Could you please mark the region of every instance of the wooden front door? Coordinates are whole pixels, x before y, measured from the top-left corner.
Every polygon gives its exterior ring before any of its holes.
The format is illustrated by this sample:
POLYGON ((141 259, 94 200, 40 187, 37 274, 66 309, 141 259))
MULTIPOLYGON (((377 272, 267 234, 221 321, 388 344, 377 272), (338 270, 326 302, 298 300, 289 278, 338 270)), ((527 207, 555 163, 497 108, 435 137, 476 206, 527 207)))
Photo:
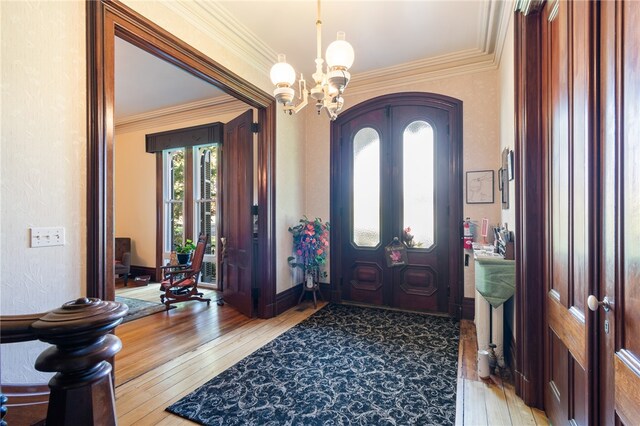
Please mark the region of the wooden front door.
POLYGON ((352 113, 341 116, 334 125, 335 137, 340 140, 339 153, 340 162, 336 181, 340 212, 332 222, 333 228, 338 228, 340 252, 339 264, 340 296, 343 300, 405 309, 438 312, 449 312, 449 284, 451 279, 457 279, 457 271, 451 274, 450 267, 457 268, 460 264, 450 264, 452 249, 451 234, 459 235, 457 227, 452 225, 449 209, 452 203, 451 195, 461 193, 455 167, 456 137, 450 133, 452 110, 434 104, 405 101, 400 98, 386 102, 370 103, 363 108, 355 107, 352 113), (387 247, 395 239, 407 248, 407 262, 399 266, 389 266, 387 247))
POLYGON ((253 256, 253 218, 252 214, 253 196, 253 135, 251 129, 253 110, 249 110, 224 125, 224 139, 222 151, 222 170, 223 176, 222 211, 221 249, 222 257, 221 261, 223 296, 225 301, 232 305, 245 315, 251 317, 253 312, 252 288, 254 267, 253 256))
POLYGON ((541 15, 543 91, 542 102, 543 145, 547 148, 546 201, 547 206, 545 304, 545 410, 553 424, 615 424, 618 419, 624 424, 637 424, 640 414, 640 253, 638 242, 640 238, 640 196, 638 190, 640 179, 640 36, 640 8, 632 2, 560 2, 546 2, 541 15))

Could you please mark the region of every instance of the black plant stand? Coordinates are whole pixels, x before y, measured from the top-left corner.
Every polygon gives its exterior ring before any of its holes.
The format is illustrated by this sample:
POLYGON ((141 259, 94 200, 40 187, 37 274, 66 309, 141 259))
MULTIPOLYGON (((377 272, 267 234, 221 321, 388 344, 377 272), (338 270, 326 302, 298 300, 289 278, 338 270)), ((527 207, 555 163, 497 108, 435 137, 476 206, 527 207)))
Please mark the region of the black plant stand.
POLYGON ((312 292, 313 296, 314 309, 318 308, 317 307, 317 298, 316 293, 320 299, 320 300, 324 300, 324 299, 320 291, 319 284, 316 282, 314 282, 313 287, 307 287, 306 283, 303 282, 302 287, 303 285, 303 290, 300 295, 298 302, 299 305, 307 292, 312 292))

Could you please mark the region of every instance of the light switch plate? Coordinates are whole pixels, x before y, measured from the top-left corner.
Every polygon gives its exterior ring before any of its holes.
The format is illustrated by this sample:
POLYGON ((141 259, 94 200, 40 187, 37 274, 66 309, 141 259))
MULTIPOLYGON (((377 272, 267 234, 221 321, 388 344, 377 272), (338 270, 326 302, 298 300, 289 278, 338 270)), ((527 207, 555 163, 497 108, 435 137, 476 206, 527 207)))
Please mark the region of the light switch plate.
POLYGON ((36 228, 30 228, 31 234, 31 247, 61 246, 65 244, 65 231, 64 227, 40 227, 36 228))

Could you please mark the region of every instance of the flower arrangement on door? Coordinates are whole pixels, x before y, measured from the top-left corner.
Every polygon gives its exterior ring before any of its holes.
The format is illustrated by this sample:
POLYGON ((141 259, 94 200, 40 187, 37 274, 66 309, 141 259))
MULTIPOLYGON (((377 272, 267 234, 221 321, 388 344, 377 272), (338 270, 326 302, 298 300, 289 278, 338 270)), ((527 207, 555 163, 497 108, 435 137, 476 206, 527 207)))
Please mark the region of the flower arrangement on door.
POLYGON ((288 261, 291 267, 298 267, 302 269, 305 277, 305 286, 312 288, 318 285, 319 278, 327 276, 326 272, 320 270, 326 263, 329 246, 328 240, 330 225, 328 222, 322 222, 322 219, 318 218, 310 221, 305 215, 296 226, 287 228, 293 234, 293 248, 295 255, 288 258, 288 261))

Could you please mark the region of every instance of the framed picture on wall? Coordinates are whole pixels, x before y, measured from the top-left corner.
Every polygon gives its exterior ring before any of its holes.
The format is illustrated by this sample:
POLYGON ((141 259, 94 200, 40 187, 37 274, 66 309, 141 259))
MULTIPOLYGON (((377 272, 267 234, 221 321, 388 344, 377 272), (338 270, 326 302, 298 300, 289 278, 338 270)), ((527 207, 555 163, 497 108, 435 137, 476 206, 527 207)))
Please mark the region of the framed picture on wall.
POLYGON ((488 204, 494 202, 494 170, 483 170, 479 171, 468 171, 466 174, 466 204, 488 204))
POLYGON ((513 165, 513 161, 509 161, 510 155, 514 152, 506 148, 502 152, 502 162, 501 164, 502 174, 501 174, 499 186, 501 186, 501 197, 502 209, 509 209, 509 185, 510 175, 509 168, 513 165))
POLYGON ((508 151, 507 160, 508 180, 511 181, 514 179, 514 153, 513 149, 508 151))

